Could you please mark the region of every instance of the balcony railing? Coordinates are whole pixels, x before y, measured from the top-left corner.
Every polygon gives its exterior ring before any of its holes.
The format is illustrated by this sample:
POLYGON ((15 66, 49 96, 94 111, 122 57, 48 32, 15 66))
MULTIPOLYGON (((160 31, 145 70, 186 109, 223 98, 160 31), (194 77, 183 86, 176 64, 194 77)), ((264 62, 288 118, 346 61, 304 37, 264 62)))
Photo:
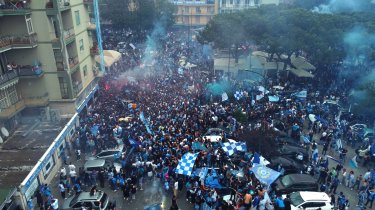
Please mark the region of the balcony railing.
POLYGON ((13 15, 23 15, 31 13, 30 7, 29 3, 23 3, 23 1, 15 1, 5 0, 5 4, 0 5, 0 16, 13 15))
POLYGON ((28 35, 15 35, 1 36, 0 39, 0 51, 3 51, 11 49, 27 48, 31 48, 37 46, 37 38, 35 32, 34 34, 28 35))
POLYGON ((67 40, 75 36, 74 28, 73 27, 66 30, 64 30, 63 35, 64 35, 64 39, 67 40))
POLYGON ((83 88, 83 84, 80 82, 73 84, 73 88, 74 96, 76 96, 80 93, 83 88))
POLYGON ((50 10, 54 10, 54 12, 51 12, 51 14, 55 13, 59 7, 60 11, 62 11, 66 10, 70 8, 70 0, 57 0, 57 2, 58 8, 57 7, 55 7, 54 2, 55 1, 51 0, 50 1, 46 3, 46 9, 50 10))
POLYGON ((14 79, 17 78, 18 74, 17 75, 17 71, 10 71, 2 75, 0 75, 0 85, 5 84, 5 83, 14 79))
POLYGON ((23 66, 20 66, 18 69, 18 76, 23 77, 21 76, 34 77, 32 76, 38 77, 42 76, 44 73, 41 67, 40 66, 36 66, 27 65, 23 66))
POLYGON ((84 0, 83 3, 86 4, 93 4, 93 0, 84 0))
POLYGON ((90 52, 91 56, 99 55, 99 50, 97 46, 94 46, 90 48, 90 52))
POLYGON ((71 70, 76 67, 79 63, 79 61, 78 56, 74 57, 71 57, 67 60, 69 60, 69 67, 71 70))

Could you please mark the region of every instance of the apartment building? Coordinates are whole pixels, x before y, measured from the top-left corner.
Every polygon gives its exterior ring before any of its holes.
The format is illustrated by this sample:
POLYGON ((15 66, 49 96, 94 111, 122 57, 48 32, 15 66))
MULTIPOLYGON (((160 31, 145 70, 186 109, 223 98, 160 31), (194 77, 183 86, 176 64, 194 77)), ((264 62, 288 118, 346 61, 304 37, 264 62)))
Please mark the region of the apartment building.
POLYGON ((95 25, 92 16, 92 0, 0 0, 0 126, 11 130, 16 127, 23 113, 31 113, 38 116, 42 120, 49 120, 65 115, 72 115, 81 107, 87 97, 96 87, 95 75, 98 69, 95 60, 98 50, 96 46, 95 25))
POLYGON ((240 10, 254 8, 258 7, 262 5, 271 4, 278 5, 280 4, 280 0, 219 0, 219 13, 229 13, 234 12, 240 10))
POLYGON ((215 3, 215 0, 174 0, 171 2, 177 6, 177 11, 175 15, 175 21, 176 25, 183 26, 195 27, 196 26, 203 26, 207 24, 213 17, 217 13, 217 9, 218 9, 215 3))

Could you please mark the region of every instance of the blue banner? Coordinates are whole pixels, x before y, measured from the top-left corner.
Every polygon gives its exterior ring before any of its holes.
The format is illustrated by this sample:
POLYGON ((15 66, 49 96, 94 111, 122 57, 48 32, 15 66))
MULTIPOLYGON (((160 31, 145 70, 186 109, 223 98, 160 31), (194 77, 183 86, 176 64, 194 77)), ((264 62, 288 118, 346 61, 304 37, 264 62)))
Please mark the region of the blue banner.
POLYGON ((250 169, 254 174, 258 180, 262 183, 267 185, 271 185, 280 175, 280 172, 278 172, 267 167, 258 164, 256 165, 250 169))
POLYGON ((145 113, 141 112, 139 117, 142 122, 145 126, 147 131, 149 134, 153 134, 150 128, 149 129, 149 125, 147 121, 144 116, 144 114, 145 113))

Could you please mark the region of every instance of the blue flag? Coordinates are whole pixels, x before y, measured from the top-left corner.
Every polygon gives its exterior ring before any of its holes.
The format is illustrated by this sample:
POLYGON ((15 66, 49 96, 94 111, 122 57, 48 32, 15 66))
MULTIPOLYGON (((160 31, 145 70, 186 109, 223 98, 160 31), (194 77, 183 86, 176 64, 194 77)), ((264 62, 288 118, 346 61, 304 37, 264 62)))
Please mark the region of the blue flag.
POLYGON ((268 96, 269 102, 278 102, 279 100, 279 96, 268 96))
POLYGON ((253 160, 253 164, 260 164, 260 155, 256 152, 255 152, 253 160))
POLYGON ((267 167, 258 164, 251 168, 251 170, 259 181, 264 184, 269 185, 270 185, 280 176, 280 172, 278 172, 267 167))
POLYGON ((211 174, 208 176, 207 177, 205 181, 205 186, 212 188, 222 188, 222 186, 219 182, 219 179, 215 170, 216 169, 212 169, 211 174))
POLYGON ((207 151, 207 149, 202 143, 198 142, 194 142, 192 145, 192 149, 195 150, 207 151))
POLYGON ((298 98, 306 98, 307 96, 307 91, 305 90, 301 90, 303 91, 296 92, 291 94, 291 96, 294 96, 298 98))

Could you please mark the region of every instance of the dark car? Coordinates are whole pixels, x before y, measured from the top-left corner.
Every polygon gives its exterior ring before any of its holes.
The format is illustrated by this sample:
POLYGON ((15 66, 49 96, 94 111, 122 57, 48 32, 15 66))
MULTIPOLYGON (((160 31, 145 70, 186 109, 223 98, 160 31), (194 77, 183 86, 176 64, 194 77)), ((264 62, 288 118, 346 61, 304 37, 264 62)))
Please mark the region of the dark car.
POLYGON ((277 194, 287 194, 298 191, 318 191, 318 184, 316 180, 311 176, 306 174, 290 174, 279 178, 273 185, 274 188, 277 194))
POLYGON ((306 149, 300 147, 287 145, 285 145, 278 148, 277 151, 280 156, 285 156, 291 158, 291 159, 303 162, 308 161, 308 154, 306 150, 306 149))
POLYGON ((281 164, 283 169, 285 170, 284 173, 284 175, 292 174, 301 173, 306 167, 302 164, 287 157, 276 157, 269 160, 270 164, 266 166, 272 169, 277 170, 278 166, 281 164))

